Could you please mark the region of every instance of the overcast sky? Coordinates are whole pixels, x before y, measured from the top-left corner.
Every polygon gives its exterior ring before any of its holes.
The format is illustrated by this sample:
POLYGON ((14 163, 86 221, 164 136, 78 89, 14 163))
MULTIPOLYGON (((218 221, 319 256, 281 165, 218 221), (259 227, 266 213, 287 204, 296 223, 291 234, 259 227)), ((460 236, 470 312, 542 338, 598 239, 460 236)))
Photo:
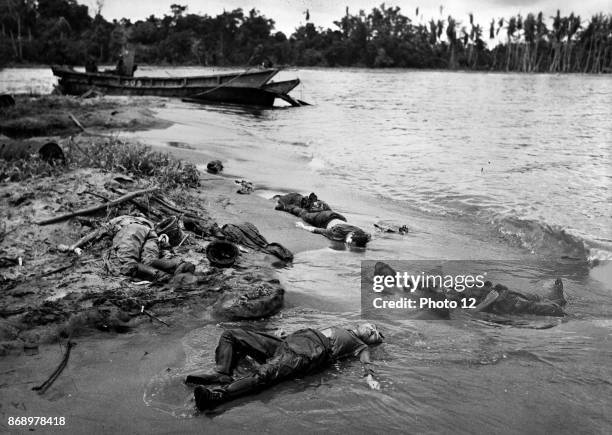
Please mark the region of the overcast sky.
MULTIPOLYGON (((382 4, 381 0, 222 0, 104 0, 102 15, 110 20, 125 17, 134 21, 145 18, 152 14, 160 17, 169 13, 171 3, 176 3, 188 6, 188 12, 200 14, 217 15, 224 10, 231 10, 239 7, 246 11, 255 8, 268 18, 274 19, 276 24, 275 28, 288 34, 292 34, 296 27, 305 22, 304 12, 308 9, 310 13, 310 19, 316 26, 335 28, 332 22, 344 15, 346 5, 352 14, 363 8, 367 13, 374 7, 382 4)), ((542 11, 547 18, 555 13, 558 8, 564 16, 572 12, 582 16, 584 22, 597 12, 612 13, 612 0, 582 0, 578 1, 558 0, 471 0, 415 1, 399 0, 384 2, 388 6, 399 6, 403 14, 417 22, 422 19, 426 23, 430 18, 440 19, 440 5, 444 5, 442 18, 451 15, 464 24, 468 22, 467 14, 473 11, 476 22, 480 23, 486 30, 492 18, 507 17, 520 13, 524 16, 529 12, 535 13, 542 11), (419 9, 419 18, 414 17, 417 5, 419 9)), ((95 0, 78 0, 94 9, 95 0)))

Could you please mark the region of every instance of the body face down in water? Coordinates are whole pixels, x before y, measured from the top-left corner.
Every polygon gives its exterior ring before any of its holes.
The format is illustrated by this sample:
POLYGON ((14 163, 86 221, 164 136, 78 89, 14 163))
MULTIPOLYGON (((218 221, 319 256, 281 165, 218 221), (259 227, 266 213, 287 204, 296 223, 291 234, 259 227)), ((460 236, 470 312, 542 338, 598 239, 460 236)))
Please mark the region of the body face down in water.
POLYGON ((298 193, 292 193, 277 197, 277 201, 276 210, 283 210, 301 218, 310 226, 299 223, 296 226, 311 232, 322 235, 333 241, 346 243, 347 245, 362 248, 370 241, 371 236, 360 228, 346 223, 346 218, 342 215, 331 210, 328 204, 318 199, 316 195, 312 192, 307 198, 298 193))
POLYGON ((565 313, 562 308, 567 304, 563 292, 563 284, 561 279, 557 279, 554 284, 548 295, 544 297, 534 293, 523 293, 511 290, 506 286, 499 284, 493 285, 488 280, 482 288, 475 287, 471 289, 467 289, 467 294, 460 295, 455 291, 450 291, 447 295, 457 299, 475 298, 478 304, 477 311, 483 311, 490 312, 494 314, 528 314, 563 317, 565 313))
MULTIPOLYGON (((459 306, 470 306, 469 299, 475 299, 477 306, 472 310, 476 312, 483 311, 501 315, 508 314, 529 314, 561 317, 565 315, 563 308, 566 304, 561 279, 557 279, 546 298, 534 293, 523 293, 511 290, 500 284, 494 286, 487 280, 482 287, 468 287, 461 291, 453 289, 439 289, 423 288, 418 290, 426 291, 434 295, 456 301, 467 301, 459 306)), ((383 262, 378 262, 374 269, 374 275, 381 276, 395 276, 397 272, 390 266, 383 262)))

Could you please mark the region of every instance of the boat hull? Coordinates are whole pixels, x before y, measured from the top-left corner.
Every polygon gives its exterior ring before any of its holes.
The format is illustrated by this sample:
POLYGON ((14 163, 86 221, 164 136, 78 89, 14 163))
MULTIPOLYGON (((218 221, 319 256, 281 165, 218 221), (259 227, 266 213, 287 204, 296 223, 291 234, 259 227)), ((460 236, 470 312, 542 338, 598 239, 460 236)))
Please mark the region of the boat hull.
POLYGON ((82 73, 59 67, 52 67, 54 75, 59 76, 59 84, 63 93, 71 95, 81 95, 93 88, 108 95, 149 96, 172 97, 182 98, 205 92, 217 87, 221 89, 228 88, 260 88, 275 75, 279 73, 277 69, 269 69, 249 71, 238 73, 230 73, 207 76, 177 77, 132 77, 95 73, 82 73))
POLYGON ((185 101, 199 103, 223 103, 260 106, 269 107, 273 106, 277 94, 260 88, 252 88, 248 87, 244 88, 236 87, 220 87, 222 88, 213 87, 202 92, 183 99, 185 101))

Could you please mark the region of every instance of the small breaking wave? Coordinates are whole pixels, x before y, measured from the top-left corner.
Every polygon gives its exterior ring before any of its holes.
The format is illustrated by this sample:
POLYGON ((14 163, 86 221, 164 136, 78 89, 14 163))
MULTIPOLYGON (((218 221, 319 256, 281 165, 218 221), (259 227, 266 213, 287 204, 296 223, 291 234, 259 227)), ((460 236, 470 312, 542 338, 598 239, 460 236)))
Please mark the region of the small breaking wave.
POLYGON ((520 218, 511 216, 501 216, 493 219, 492 223, 499 234, 506 240, 513 244, 524 248, 535 254, 551 255, 555 257, 582 260, 594 265, 600 261, 612 259, 612 253, 608 247, 585 238, 559 226, 547 224, 536 220, 520 218))
MULTIPOLYGON (((471 196, 460 201, 446 199, 442 200, 421 197, 410 201, 403 200, 399 202, 423 213, 450 219, 467 219, 471 221, 475 220, 481 223, 485 222, 503 239, 511 245, 523 248, 534 254, 548 257, 583 261, 594 267, 601 262, 612 260, 612 240, 603 240, 591 235, 585 235, 574 229, 570 229, 558 224, 550 224, 538 219, 516 216, 511 210, 503 210, 504 206, 488 203, 481 198, 475 198, 471 196)), ((378 197, 383 200, 393 200, 388 195, 378 193, 378 197)))

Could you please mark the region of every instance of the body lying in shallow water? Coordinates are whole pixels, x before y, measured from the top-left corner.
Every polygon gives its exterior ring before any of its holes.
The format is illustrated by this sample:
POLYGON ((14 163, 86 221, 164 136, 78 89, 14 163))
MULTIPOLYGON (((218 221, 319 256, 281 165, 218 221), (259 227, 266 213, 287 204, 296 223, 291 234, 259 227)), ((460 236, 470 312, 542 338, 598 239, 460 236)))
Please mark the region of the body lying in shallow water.
POLYGON ((554 284, 550 294, 545 297, 532 293, 523 293, 511 290, 506 286, 499 284, 493 285, 488 280, 482 288, 475 287, 459 292, 452 290, 447 293, 447 297, 457 300, 472 298, 476 299, 478 305, 476 310, 488 312, 496 314, 530 314, 563 317, 565 314, 562 308, 567 304, 563 292, 563 284, 561 279, 557 279, 554 284))
POLYGON ((221 336, 215 354, 216 372, 199 376, 188 376, 185 383, 198 384, 226 384, 225 386, 212 389, 199 386, 194 391, 196 405, 199 410, 211 409, 224 402, 260 391, 281 381, 290 379, 323 369, 338 360, 350 357, 360 357, 367 383, 372 389, 379 389, 379 384, 373 378, 368 345, 380 344, 384 338, 375 325, 365 323, 354 329, 331 327, 320 330, 312 329, 302 329, 281 338, 262 332, 242 328, 226 330, 221 336), (241 358, 249 356, 260 364, 251 375, 235 380, 231 377, 241 358))
POLYGON ((372 237, 360 228, 346 223, 346 218, 340 214, 332 211, 327 203, 318 199, 316 195, 312 193, 307 197, 303 196, 298 193, 291 193, 289 194, 277 197, 277 201, 276 210, 283 210, 299 217, 310 225, 305 225, 300 222, 295 224, 298 227, 304 229, 313 233, 320 234, 335 242, 343 242, 350 246, 359 247, 365 247, 372 237))
MULTIPOLYGON (((563 308, 566 304, 563 289, 562 279, 557 279, 554 284, 549 294, 545 297, 532 293, 523 293, 511 290, 500 284, 493 286, 490 281, 486 281, 482 287, 467 287, 461 291, 453 289, 443 289, 419 288, 420 292, 426 290, 431 293, 435 293, 450 300, 459 301, 465 300, 465 304, 460 302, 459 306, 472 306, 471 299, 475 299, 477 306, 471 310, 475 312, 483 311, 498 314, 529 314, 561 317, 565 315, 563 308)), ((390 266, 383 262, 377 262, 374 269, 374 275, 383 276, 395 276, 397 272, 390 266)))

